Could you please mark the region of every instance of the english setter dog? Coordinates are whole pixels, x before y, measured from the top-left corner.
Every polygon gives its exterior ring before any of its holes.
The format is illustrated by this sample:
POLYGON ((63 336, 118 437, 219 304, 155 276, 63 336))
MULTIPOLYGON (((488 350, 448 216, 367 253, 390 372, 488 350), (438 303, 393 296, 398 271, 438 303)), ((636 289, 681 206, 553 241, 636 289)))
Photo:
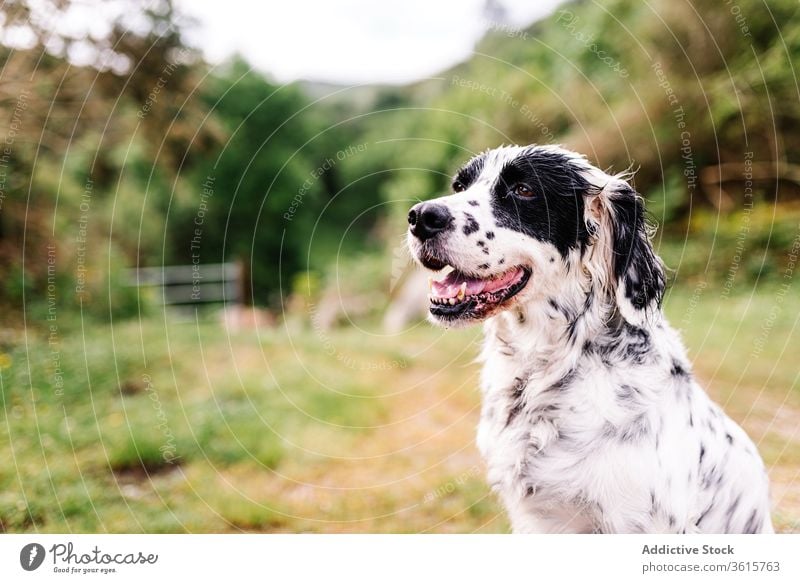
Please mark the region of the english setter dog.
POLYGON ((488 467, 488 480, 507 510, 515 533, 772 533, 767 474, 755 446, 742 429, 716 406, 694 379, 682 342, 661 313, 661 301, 665 287, 664 267, 649 241, 643 202, 623 175, 608 175, 577 154, 555 146, 507 146, 475 156, 455 175, 452 194, 413 206, 408 216, 408 243, 415 259, 427 269, 444 272, 444 278, 430 281, 430 320, 448 328, 485 321, 485 342, 482 352, 482 410, 476 441, 488 467))

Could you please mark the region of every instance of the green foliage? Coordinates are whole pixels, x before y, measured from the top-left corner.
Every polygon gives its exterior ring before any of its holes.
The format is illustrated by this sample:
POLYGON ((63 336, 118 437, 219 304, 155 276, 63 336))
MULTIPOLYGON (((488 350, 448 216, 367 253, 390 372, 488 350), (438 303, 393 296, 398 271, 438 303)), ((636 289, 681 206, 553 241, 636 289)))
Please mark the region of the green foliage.
MULTIPOLYGON (((278 289, 280 275, 275 268, 282 263, 287 275, 296 271, 302 261, 302 240, 308 236, 313 225, 313 214, 298 212, 290 222, 282 217, 290 211, 292 201, 313 163, 303 146, 314 134, 303 124, 299 112, 306 102, 296 88, 272 86, 242 62, 236 62, 224 76, 213 79, 204 90, 206 103, 225 129, 229 137, 220 150, 210 153, 193 182, 198 199, 204 184, 210 184, 212 192, 204 219, 199 252, 203 262, 216 262, 232 258, 241 258, 251 265, 255 296, 263 302, 267 293, 278 289)), ((190 261, 190 237, 173 238, 176 257, 186 263, 190 261)), ((183 221, 177 220, 177 232, 192 234, 196 213, 187 212, 183 221)), ((324 197, 319 184, 300 202, 313 207, 324 197)))
MULTIPOLYGON (((303 94, 298 86, 274 86, 242 61, 235 61, 205 85, 203 97, 206 105, 225 130, 228 138, 219 150, 210 153, 190 179, 197 200, 207 184, 213 193, 207 200, 208 209, 203 218, 199 248, 200 262, 212 262, 241 258, 251 267, 253 301, 263 304, 288 291, 293 275, 313 265, 323 265, 335 251, 331 247, 341 235, 342 221, 349 221, 368 206, 368 200, 360 196, 340 195, 345 186, 342 167, 353 147, 347 141, 348 129, 334 127, 303 94)), ((198 202, 193 209, 190 203, 173 219, 172 255, 177 261, 188 262, 195 250, 190 243, 197 228, 198 202)), ((369 224, 355 225, 356 233, 363 233, 369 224)))
POLYGON ((790 253, 793 246, 797 246, 800 235, 800 205, 784 205, 778 208, 762 204, 728 213, 719 213, 706 210, 694 211, 687 231, 682 233, 674 232, 664 237, 658 250, 668 266, 675 272, 676 278, 680 283, 690 283, 698 281, 718 282, 727 286, 748 289, 754 285, 791 281, 793 276, 793 268, 789 277, 784 277, 791 260, 790 253))
POLYGON ((644 4, 627 0, 617 0, 605 4, 575 2, 563 5, 553 15, 518 34, 488 33, 469 60, 429 81, 407 88, 409 109, 372 115, 365 134, 378 145, 363 162, 393 167, 378 190, 388 200, 430 198, 446 191, 448 178, 458 165, 479 151, 505 143, 560 143, 583 153, 596 165, 616 171, 633 168, 637 189, 646 195, 651 215, 660 228, 659 237, 671 259, 680 258, 680 272, 686 279, 700 275, 724 278, 726 260, 719 251, 706 258, 719 228, 720 250, 731 244, 728 222, 704 222, 702 217, 715 215, 719 186, 707 178, 716 175, 716 165, 728 165, 724 188, 730 198, 734 218, 743 206, 745 159, 770 170, 776 178, 758 177, 754 183, 756 212, 772 218, 753 226, 761 233, 776 233, 768 239, 754 232, 749 241, 751 257, 739 276, 754 279, 777 270, 797 228, 790 215, 777 210, 797 200, 800 190, 795 178, 778 178, 777 163, 795 168, 800 164, 800 102, 793 70, 800 53, 800 8, 793 0, 777 0, 767 10, 748 5, 722 7, 712 0, 677 3, 665 0, 644 4))
MULTIPOLYGON (((358 263, 365 252, 380 253, 392 246, 410 204, 445 192, 453 169, 477 152, 505 143, 561 143, 582 152, 601 168, 636 169, 636 186, 647 198, 667 249, 690 226, 697 241, 710 238, 717 223, 698 223, 693 213, 713 212, 718 186, 707 179, 721 163, 734 169, 724 186, 738 209, 744 184, 736 171, 747 155, 763 167, 796 168, 800 161, 800 104, 792 66, 800 57, 799 5, 792 0, 774 0, 766 10, 743 4, 740 15, 712 0, 596 3, 572 2, 517 35, 490 30, 468 60, 435 78, 408 86, 347 88, 311 83, 278 86, 238 59, 211 72, 195 52, 184 48, 178 18, 166 0, 156 12, 144 15, 153 30, 129 35, 118 26, 97 44, 115 49, 138 66, 125 72, 73 66, 56 53, 39 60, 45 38, 31 51, 0 50, 9 62, 0 97, 13 107, 22 91, 31 96, 22 135, 17 138, 0 223, 0 275, 7 283, 0 295, 0 303, 19 310, 23 301, 41 314, 48 283, 46 248, 52 238, 59 244, 59 305, 75 307, 76 234, 89 181, 88 261, 94 268, 92 295, 83 297, 85 315, 102 318, 139 314, 141 299, 117 284, 125 266, 241 260, 250 268, 253 303, 278 305, 291 289, 296 275, 311 272, 330 278, 330 265, 358 263), (164 76, 169 63, 168 81, 153 101, 154 80, 164 76), (32 102, 33 96, 54 106, 51 114, 32 102), (80 104, 91 101, 91 117, 80 104)), ((757 190, 774 190, 778 206, 796 199, 800 190, 795 177, 758 180, 757 190)), ((779 225, 768 256, 792 241, 779 225)), ((701 255, 683 258, 682 269, 699 269, 706 264, 701 255)), ((11 15, 28 4, 19 0, 5 9, 11 15)), ((773 270, 781 263, 774 257, 762 265, 773 270)), ((756 204, 773 203, 764 196, 756 204)))

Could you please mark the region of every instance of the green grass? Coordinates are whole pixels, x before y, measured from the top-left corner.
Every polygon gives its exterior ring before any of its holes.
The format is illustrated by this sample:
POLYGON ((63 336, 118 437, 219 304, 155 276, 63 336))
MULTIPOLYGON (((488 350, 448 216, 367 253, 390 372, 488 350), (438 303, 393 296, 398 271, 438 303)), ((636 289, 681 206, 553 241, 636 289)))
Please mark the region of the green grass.
MULTIPOLYGON (((506 532, 509 526, 483 479, 483 467, 473 444, 479 401, 475 358, 480 330, 446 332, 424 325, 388 338, 367 322, 364 329, 342 328, 321 334, 301 325, 229 333, 214 319, 184 322, 155 317, 108 326, 64 327, 57 354, 63 375, 63 393, 53 383, 53 353, 43 329, 4 338, 0 348, 0 455, 6 462, 0 468, 0 528, 10 532, 224 532, 228 531, 395 532, 506 532)), ((776 522, 785 530, 796 529, 800 514, 798 437, 792 433, 800 403, 797 374, 799 296, 795 293, 780 296, 778 286, 728 297, 704 287, 671 290, 664 305, 673 325, 681 330, 697 372, 715 398, 753 434, 772 472, 777 501, 776 522)))
POLYGON ((800 347, 800 288, 784 293, 777 284, 727 296, 720 290, 704 288, 700 285, 693 289, 672 292, 667 296, 666 310, 672 324, 682 332, 690 354, 694 357, 696 366, 703 376, 727 386, 730 391, 742 386, 761 387, 778 396, 792 390, 797 397, 800 384, 797 354, 800 347))

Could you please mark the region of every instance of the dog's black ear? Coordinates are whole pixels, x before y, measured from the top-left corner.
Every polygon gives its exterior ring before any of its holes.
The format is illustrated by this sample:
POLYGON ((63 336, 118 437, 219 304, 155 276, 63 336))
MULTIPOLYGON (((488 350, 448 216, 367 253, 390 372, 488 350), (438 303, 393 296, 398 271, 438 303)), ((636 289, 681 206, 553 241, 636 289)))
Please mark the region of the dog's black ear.
POLYGON ((587 225, 596 236, 596 243, 603 258, 598 267, 597 262, 590 267, 601 270, 595 275, 604 283, 623 317, 633 324, 640 324, 648 313, 659 308, 665 289, 665 271, 650 242, 643 200, 625 180, 615 177, 593 194, 588 202, 589 215, 587 225))
POLYGON ((623 181, 618 181, 608 194, 611 214, 610 219, 612 231, 612 261, 613 273, 616 284, 616 300, 622 314, 627 320, 640 321, 647 311, 659 308, 665 289, 665 273, 663 264, 656 254, 650 241, 643 200, 630 185, 623 181))

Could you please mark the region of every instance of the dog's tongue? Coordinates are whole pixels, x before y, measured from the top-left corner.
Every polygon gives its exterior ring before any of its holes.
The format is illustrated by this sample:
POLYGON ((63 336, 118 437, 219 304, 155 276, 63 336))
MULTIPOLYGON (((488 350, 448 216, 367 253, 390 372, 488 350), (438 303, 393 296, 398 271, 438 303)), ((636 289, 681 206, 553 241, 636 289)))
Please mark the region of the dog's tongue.
POLYGON ((439 298, 453 298, 457 297, 463 284, 466 283, 465 295, 476 295, 485 292, 491 292, 508 287, 514 283, 522 276, 522 269, 513 269, 495 278, 486 279, 474 278, 465 275, 455 270, 451 271, 442 281, 432 281, 431 292, 439 298))

